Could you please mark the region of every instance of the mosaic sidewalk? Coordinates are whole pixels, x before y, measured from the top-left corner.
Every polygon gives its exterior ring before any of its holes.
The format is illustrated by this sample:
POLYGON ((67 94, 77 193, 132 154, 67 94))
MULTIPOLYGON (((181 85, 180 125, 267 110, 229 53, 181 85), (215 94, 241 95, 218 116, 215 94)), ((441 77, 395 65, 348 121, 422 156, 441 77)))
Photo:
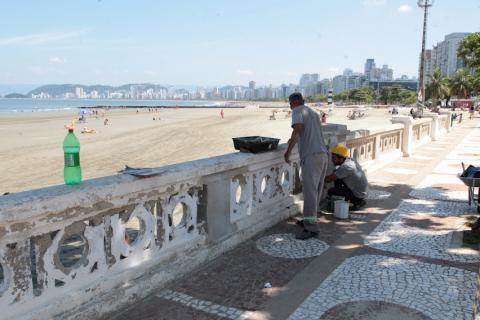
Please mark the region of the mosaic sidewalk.
POLYGON ((352 214, 348 220, 336 220, 329 214, 319 214, 320 235, 316 238, 301 242, 293 236, 299 229, 294 219, 287 220, 243 243, 234 249, 133 306, 106 319, 122 320, 131 319, 200 319, 304 320, 317 319, 328 320, 357 319, 436 320, 471 319, 478 270, 480 266, 480 256, 477 251, 460 249, 454 246, 455 237, 465 229, 467 217, 476 215, 476 208, 467 206, 467 189, 455 175, 460 172, 462 159, 467 164, 480 164, 480 128, 471 128, 472 121, 465 127, 457 127, 437 141, 418 148, 410 158, 403 158, 369 175, 370 189, 368 196, 368 209, 352 214))
POLYGON ((463 262, 469 263, 474 262, 480 262, 480 255, 473 253, 465 253, 465 254, 449 252, 449 248, 455 231, 464 231, 466 220, 461 216, 472 211, 466 204, 462 203, 442 201, 438 202, 423 200, 405 200, 366 238, 365 244, 374 248, 386 251, 445 260, 463 262))
MULTIPOLYGON (((460 160, 466 155, 469 164, 480 154, 480 148, 471 143, 471 137, 480 134, 480 129, 475 129, 434 168, 409 194, 413 198, 403 200, 366 238, 363 244, 387 255, 375 255, 365 254, 346 259, 300 306, 289 318, 290 320, 315 319, 348 319, 349 306, 359 302, 370 304, 374 303, 386 303, 412 312, 405 318, 428 319, 471 319, 476 287, 477 273, 461 268, 446 266, 447 262, 454 262, 462 266, 480 262, 480 256, 476 250, 451 250, 454 234, 466 230, 466 215, 474 215, 476 210, 466 204, 467 198, 467 189, 456 176, 461 170, 460 160), (419 257, 432 259, 437 263, 424 263, 419 257), (392 254, 401 257, 405 258, 391 257, 392 254)), ((388 173, 409 175, 419 173, 415 170, 392 165, 382 171, 388 173)), ((423 153, 441 152, 443 147, 422 147, 423 153)), ((369 311, 355 318, 369 319, 375 316, 375 307, 369 311)), ((425 155, 415 155, 411 158, 427 160, 425 155)), ((392 314, 384 318, 397 317, 392 314)))
POLYGON ((465 319, 473 313, 472 304, 476 283, 476 273, 454 268, 440 266, 382 256, 364 255, 348 259, 331 274, 309 297, 295 312, 289 319, 294 320, 318 319, 328 310, 338 305, 359 301, 384 301, 417 310, 432 319, 465 319))

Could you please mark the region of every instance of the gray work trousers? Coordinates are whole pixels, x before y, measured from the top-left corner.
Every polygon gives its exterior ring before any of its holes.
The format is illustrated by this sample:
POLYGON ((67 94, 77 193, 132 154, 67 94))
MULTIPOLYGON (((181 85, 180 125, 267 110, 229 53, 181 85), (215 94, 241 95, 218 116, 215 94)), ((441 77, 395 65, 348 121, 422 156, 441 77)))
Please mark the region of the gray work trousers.
POLYGON ((304 220, 303 220, 305 229, 311 231, 318 232, 317 215, 318 206, 323 192, 325 177, 328 165, 328 153, 316 153, 307 156, 305 159, 301 160, 303 193, 304 202, 303 213, 304 220))

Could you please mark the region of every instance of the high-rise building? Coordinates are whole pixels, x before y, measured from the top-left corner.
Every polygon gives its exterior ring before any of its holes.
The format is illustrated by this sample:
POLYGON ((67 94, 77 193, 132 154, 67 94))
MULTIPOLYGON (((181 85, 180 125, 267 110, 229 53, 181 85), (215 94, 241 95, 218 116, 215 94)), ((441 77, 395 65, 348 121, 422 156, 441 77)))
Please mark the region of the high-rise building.
POLYGON ((94 90, 90 92, 90 98, 94 99, 98 99, 99 98, 99 94, 98 91, 94 90))
POLYGON ((340 93, 346 90, 346 80, 345 82, 346 77, 342 75, 336 75, 332 80, 332 85, 333 93, 335 94, 340 93))
POLYGON ((343 75, 349 77, 347 76, 352 76, 353 74, 353 70, 349 68, 345 68, 347 69, 344 69, 343 75))
POLYGON ((75 94, 76 98, 84 98, 85 96, 85 95, 84 91, 82 87, 76 87, 75 90, 75 94))
POLYGON ((446 35, 444 41, 439 42, 433 48, 430 53, 431 54, 426 53, 425 69, 429 68, 425 72, 425 78, 428 82, 428 75, 432 75, 435 69, 440 69, 443 75, 448 76, 453 75, 456 71, 464 66, 462 60, 458 58, 457 54, 457 50, 461 41, 470 33, 453 33, 446 35))
POLYGON ((287 96, 287 92, 288 86, 287 86, 284 84, 282 84, 281 89, 281 93, 283 98, 286 98, 287 96))
POLYGON ((393 80, 393 69, 389 68, 386 64, 381 67, 383 68, 376 68, 376 66, 375 62, 373 58, 370 58, 366 60, 366 61, 364 69, 364 74, 366 78, 367 81, 385 80, 388 81, 393 80))
POLYGON ((366 61, 364 69, 364 73, 368 80, 372 80, 376 77, 375 76, 374 72, 376 68, 375 61, 373 58, 370 58, 366 60, 366 61))
POLYGON ((365 85, 366 81, 366 77, 361 73, 347 72, 343 75, 338 75, 332 79, 332 85, 333 93, 337 94, 344 91, 349 90, 357 89, 365 85))
POLYGON ((319 76, 318 74, 303 74, 300 79, 299 87, 306 87, 313 83, 318 82, 319 76))
MULTIPOLYGON (((433 73, 435 69, 435 58, 436 54, 435 50, 430 49, 426 49, 425 52, 424 76, 424 80, 427 85, 430 81, 430 77, 433 73)), ((420 65, 421 61, 421 60, 420 60, 419 65, 420 65)), ((420 53, 420 58, 421 59, 421 55, 420 53)))
POLYGON ((327 95, 329 89, 331 89, 331 81, 328 79, 324 79, 319 82, 320 83, 320 87, 319 94, 326 95, 327 95))
POLYGON ((256 82, 254 81, 249 81, 249 89, 254 90, 255 90, 255 88, 256 82))
POLYGON ((382 80, 393 80, 393 69, 388 68, 388 65, 383 65, 381 70, 380 68, 380 74, 379 79, 382 80))

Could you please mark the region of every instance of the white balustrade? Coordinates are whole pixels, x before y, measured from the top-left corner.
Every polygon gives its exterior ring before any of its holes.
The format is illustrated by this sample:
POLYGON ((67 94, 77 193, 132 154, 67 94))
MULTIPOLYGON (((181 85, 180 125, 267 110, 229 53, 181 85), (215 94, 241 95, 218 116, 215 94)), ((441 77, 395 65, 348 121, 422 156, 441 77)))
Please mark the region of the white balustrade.
POLYGON ((396 116, 392 118, 391 122, 395 124, 399 123, 404 125, 403 135, 402 140, 402 149, 403 155, 407 157, 410 156, 414 148, 426 143, 431 140, 432 136, 432 118, 413 119, 409 116, 396 116))
MULTIPOLYGON (((301 211, 302 203, 295 195, 301 191, 301 168, 297 152, 292 155, 292 165, 285 164, 283 155, 287 145, 280 145, 278 150, 260 154, 235 153, 155 169, 156 175, 147 178, 119 175, 85 181, 80 186, 57 186, 8 195, 0 197, 0 306, 3 312, 0 317, 20 319, 74 318, 80 314, 85 318, 95 318, 131 302, 132 297, 138 299, 168 282, 226 251, 257 233, 301 211)), ((330 124, 324 127, 325 140, 330 147, 339 142, 346 143, 352 155, 361 161, 365 168, 371 170, 400 156, 431 137, 431 119, 413 120, 409 118, 379 129, 357 131, 348 133, 345 126, 330 124)), ((450 123, 448 116, 439 116, 440 128, 450 123)))
POLYGON ((80 186, 58 186, 3 196, 0 200, 0 304, 4 316, 12 318, 50 318, 55 315, 65 318, 73 317, 81 309, 99 297, 109 302, 89 307, 84 317, 95 317, 113 309, 128 301, 132 294, 139 296, 184 273, 251 236, 300 210, 292 194, 298 181, 298 154, 292 154, 293 166, 284 162, 285 144, 276 151, 256 155, 238 153, 158 168, 155 176, 144 178, 120 175, 86 181, 80 186))
POLYGON ((347 137, 347 146, 350 151, 350 155, 361 163, 364 168, 371 171, 377 169, 391 161, 402 156, 402 142, 404 127, 402 124, 393 124, 386 126, 370 130, 360 130, 350 133, 347 137))

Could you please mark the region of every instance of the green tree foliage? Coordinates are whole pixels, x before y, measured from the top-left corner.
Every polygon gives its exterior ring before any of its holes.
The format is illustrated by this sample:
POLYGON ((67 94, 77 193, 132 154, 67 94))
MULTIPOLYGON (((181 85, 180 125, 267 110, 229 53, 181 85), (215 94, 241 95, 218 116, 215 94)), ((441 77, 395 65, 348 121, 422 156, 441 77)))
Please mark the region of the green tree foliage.
POLYGON ((367 87, 361 87, 363 88, 354 89, 335 94, 333 97, 334 101, 338 101, 356 103, 371 103, 375 101, 376 97, 375 91, 371 88, 367 87))
POLYGON ((447 82, 443 76, 440 69, 436 69, 432 75, 429 75, 429 82, 426 88, 426 99, 432 99, 432 106, 436 106, 438 99, 442 99, 448 96, 449 92, 447 82))
POLYGON ((472 94, 479 95, 480 95, 480 72, 477 72, 476 74, 471 77, 471 84, 472 94))
POLYGON ((452 95, 462 99, 464 98, 468 98, 471 94, 473 90, 476 77, 472 76, 466 69, 459 69, 448 81, 452 95))
POLYGON ((393 86, 391 87, 385 87, 381 89, 379 94, 377 97, 377 92, 373 89, 369 87, 364 87, 343 92, 335 94, 333 98, 335 102, 362 103, 372 103, 378 100, 385 104, 397 103, 402 104, 412 104, 416 102, 416 91, 408 90, 398 86, 393 86))
POLYGON ((480 32, 476 32, 470 34, 463 39, 459 45, 457 52, 458 56, 464 60, 466 66, 473 69, 477 70, 477 73, 480 72, 480 32))
POLYGON ((401 87, 395 86, 388 86, 390 87, 385 87, 380 90, 380 94, 379 98, 382 103, 387 104, 397 103, 402 104, 411 104, 415 103, 416 99, 416 92, 414 91, 405 89, 401 87))
POLYGON ((308 96, 305 99, 305 101, 310 103, 313 102, 327 102, 327 96, 319 94, 320 95, 308 96))
POLYGON ((358 103, 370 103, 374 101, 375 99, 375 93, 373 89, 366 87, 361 87, 363 88, 355 89, 348 91, 348 96, 349 100, 358 103))
POLYGON ((400 93, 400 101, 398 101, 402 104, 407 105, 415 104, 417 101, 417 94, 416 92, 411 90, 407 90, 403 89, 400 93))
POLYGON ((476 32, 468 35, 461 41, 457 50, 458 57, 462 58, 467 68, 468 68, 474 73, 470 74, 465 70, 459 70, 450 80, 452 95, 456 95, 460 98, 465 98, 471 95, 480 95, 480 32, 476 32))
POLYGON ((339 92, 341 93, 334 94, 333 99, 335 101, 340 101, 344 102, 348 100, 348 96, 347 91, 343 91, 345 92, 339 92))

